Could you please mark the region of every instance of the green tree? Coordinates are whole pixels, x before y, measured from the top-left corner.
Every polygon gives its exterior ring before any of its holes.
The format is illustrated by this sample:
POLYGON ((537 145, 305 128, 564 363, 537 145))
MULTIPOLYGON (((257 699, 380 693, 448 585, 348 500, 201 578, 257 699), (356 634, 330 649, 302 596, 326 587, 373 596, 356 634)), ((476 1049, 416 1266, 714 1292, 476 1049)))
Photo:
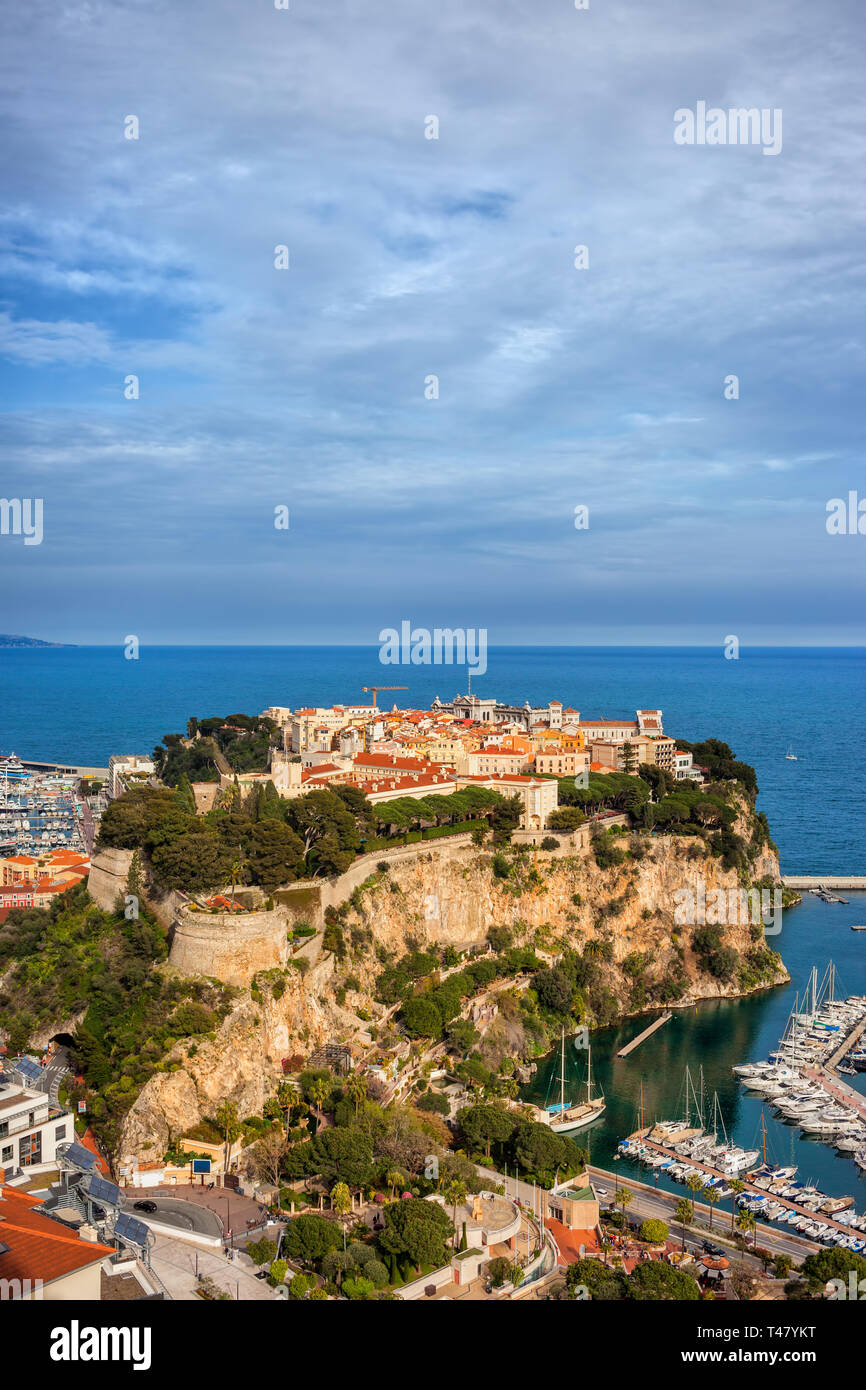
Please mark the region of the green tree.
POLYGON ((630 1297, 636 1300, 694 1301, 700 1299, 700 1291, 696 1281, 683 1272, 660 1261, 650 1261, 639 1263, 628 1280, 630 1297))
POLYGON ((274 818, 265 818, 254 824, 251 828, 247 844, 246 861, 254 881, 267 891, 271 891, 281 885, 297 878, 302 869, 304 861, 304 846, 298 834, 282 821, 274 818))
POLYGON ((660 1219, 650 1218, 642 1222, 639 1234, 641 1240, 651 1244, 662 1244, 668 1239, 669 1233, 668 1225, 660 1219))
POLYGON ((457 1117, 462 1134, 471 1148, 476 1149, 483 1146, 486 1156, 490 1157, 491 1143, 506 1143, 512 1136, 515 1126, 515 1122, 510 1113, 499 1105, 480 1104, 460 1110, 457 1117))
POLYGON ((694 1206, 693 1202, 687 1199, 681 1199, 676 1202, 674 1214, 681 1226, 682 1234, 682 1250, 685 1251, 685 1243, 687 1230, 692 1225, 694 1218, 694 1206))
POLYGON ((379 1238, 379 1243, 384 1252, 407 1257, 418 1270, 423 1266, 441 1267, 447 1260, 445 1241, 453 1232, 453 1226, 443 1208, 436 1203, 419 1198, 412 1198, 388 1204, 384 1212, 385 1227, 379 1238))
POLYGON ((225 1101, 218 1107, 215 1117, 215 1121, 223 1137, 224 1151, 224 1172, 229 1172, 229 1157, 232 1145, 240 1137, 241 1129, 236 1105, 232 1102, 225 1101))
POLYGON ((286 1223, 282 1243, 285 1254, 290 1258, 305 1264, 314 1264, 322 1260, 330 1251, 336 1251, 342 1242, 340 1227, 330 1219, 314 1213, 298 1215, 286 1223))

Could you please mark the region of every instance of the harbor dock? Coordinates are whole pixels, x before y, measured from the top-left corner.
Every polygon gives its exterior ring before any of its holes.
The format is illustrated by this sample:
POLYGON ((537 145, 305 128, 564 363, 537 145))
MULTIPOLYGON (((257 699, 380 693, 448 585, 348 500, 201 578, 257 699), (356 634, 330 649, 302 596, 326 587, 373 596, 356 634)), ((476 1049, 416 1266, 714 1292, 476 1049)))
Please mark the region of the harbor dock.
POLYGON ((866 890, 866 876, 797 876, 783 875, 782 880, 783 886, 791 889, 808 890, 823 888, 830 890, 866 890))
POLYGON ((627 1056, 634 1050, 646 1039, 665 1023, 671 1019, 672 1015, 669 1011, 659 1017, 636 1037, 630 1041, 627 1045, 617 1052, 616 1057, 623 1058, 627 1056))
MULTIPOLYGON (((644 1137, 640 1142, 660 1155, 680 1163, 687 1162, 689 1166, 707 1174, 708 1177, 720 1179, 727 1184, 731 1182, 731 1177, 702 1163, 696 1159, 690 1158, 686 1160, 678 1153, 644 1137)), ((818 1217, 815 1212, 809 1208, 801 1206, 791 1199, 773 1195, 773 1201, 784 1208, 794 1211, 812 1221, 818 1220, 845 1236, 851 1236, 851 1230, 842 1223, 834 1221, 832 1217, 823 1213, 818 1217)), ((741 1178, 745 1191, 751 1195, 764 1198, 768 1196, 766 1191, 749 1182, 747 1178, 741 1178)))

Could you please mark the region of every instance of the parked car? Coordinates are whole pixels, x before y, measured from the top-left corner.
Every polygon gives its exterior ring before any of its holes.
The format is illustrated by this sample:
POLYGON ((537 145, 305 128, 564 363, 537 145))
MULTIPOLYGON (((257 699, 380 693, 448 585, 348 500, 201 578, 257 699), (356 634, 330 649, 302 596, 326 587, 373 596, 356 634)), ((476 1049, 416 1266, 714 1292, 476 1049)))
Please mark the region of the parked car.
POLYGON ((703 1252, 713 1256, 722 1256, 724 1252, 721 1247, 709 1241, 702 1241, 702 1247, 703 1252))
POLYGON ((156 1213, 158 1209, 157 1204, 151 1200, 141 1200, 134 1203, 134 1209, 140 1211, 150 1214, 156 1213))

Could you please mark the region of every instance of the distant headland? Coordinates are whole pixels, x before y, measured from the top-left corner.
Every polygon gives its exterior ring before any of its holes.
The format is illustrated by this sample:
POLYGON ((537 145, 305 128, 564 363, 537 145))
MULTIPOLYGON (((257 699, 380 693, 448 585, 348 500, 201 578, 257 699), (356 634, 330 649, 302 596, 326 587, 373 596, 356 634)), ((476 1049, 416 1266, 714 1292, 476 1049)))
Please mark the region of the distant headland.
POLYGON ((39 639, 21 635, 0 634, 0 648, 53 648, 72 647, 77 644, 46 641, 39 639))

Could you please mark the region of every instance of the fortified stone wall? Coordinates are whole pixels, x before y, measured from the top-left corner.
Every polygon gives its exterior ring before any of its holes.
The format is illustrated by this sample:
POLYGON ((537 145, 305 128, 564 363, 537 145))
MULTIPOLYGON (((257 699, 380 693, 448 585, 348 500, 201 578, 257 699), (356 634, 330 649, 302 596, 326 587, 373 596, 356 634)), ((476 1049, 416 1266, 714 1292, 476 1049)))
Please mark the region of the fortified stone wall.
POLYGON ((285 912, 279 910, 244 913, 198 913, 184 907, 176 916, 169 958, 170 964, 185 974, 195 974, 214 977, 232 986, 248 986, 258 971, 284 967, 288 958, 287 923, 285 912))

